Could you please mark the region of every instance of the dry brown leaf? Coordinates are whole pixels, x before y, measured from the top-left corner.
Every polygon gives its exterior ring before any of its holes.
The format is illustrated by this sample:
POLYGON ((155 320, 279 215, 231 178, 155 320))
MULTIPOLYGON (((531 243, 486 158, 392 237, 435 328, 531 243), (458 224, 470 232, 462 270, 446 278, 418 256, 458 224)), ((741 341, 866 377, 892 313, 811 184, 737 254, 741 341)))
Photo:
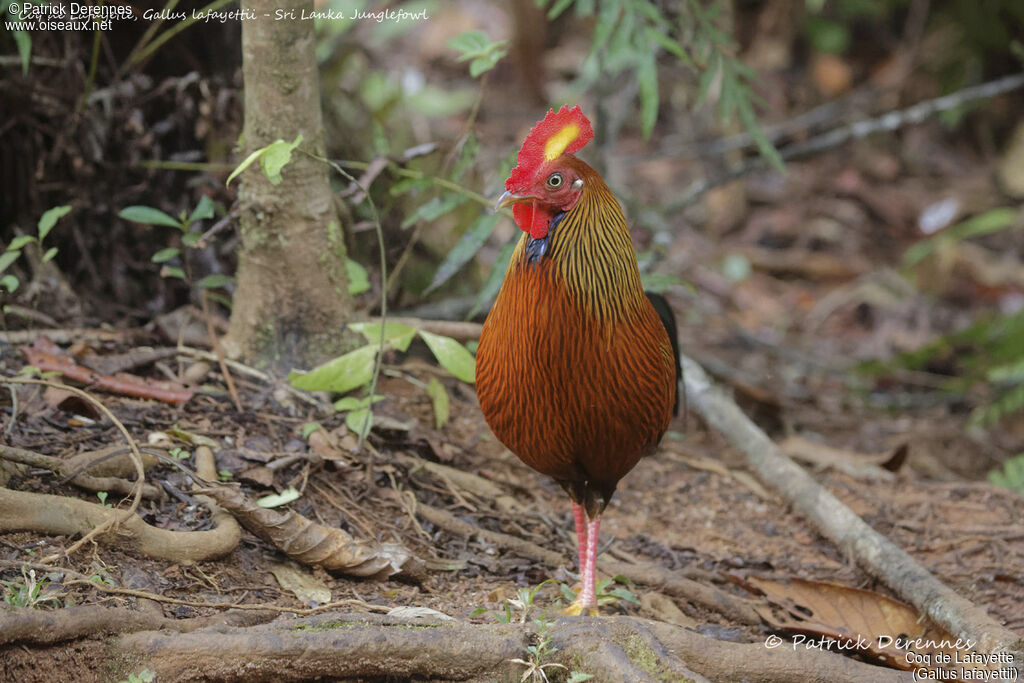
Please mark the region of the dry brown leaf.
POLYGON ((331 600, 331 591, 325 583, 308 572, 290 563, 271 563, 270 570, 282 588, 292 593, 302 602, 307 605, 316 604, 328 604, 331 600))
POLYGON ((401 571, 405 563, 412 558, 411 553, 400 544, 355 539, 343 530, 318 524, 290 510, 260 508, 242 493, 238 486, 207 486, 194 492, 210 496, 222 507, 233 514, 242 526, 252 533, 275 546, 291 558, 303 564, 320 567, 352 576, 385 578, 401 571))
POLYGON ((822 638, 834 638, 833 648, 842 653, 867 656, 889 666, 905 670, 923 669, 933 673, 944 668, 942 680, 954 680, 967 669, 984 668, 979 664, 971 662, 974 643, 957 639, 926 619, 920 618, 916 610, 902 602, 875 592, 831 583, 794 578, 783 582, 748 576, 744 582, 748 588, 764 594, 771 607, 755 606, 755 610, 769 624, 776 628, 814 637, 814 641, 803 641, 806 647, 808 643, 820 643, 822 638))

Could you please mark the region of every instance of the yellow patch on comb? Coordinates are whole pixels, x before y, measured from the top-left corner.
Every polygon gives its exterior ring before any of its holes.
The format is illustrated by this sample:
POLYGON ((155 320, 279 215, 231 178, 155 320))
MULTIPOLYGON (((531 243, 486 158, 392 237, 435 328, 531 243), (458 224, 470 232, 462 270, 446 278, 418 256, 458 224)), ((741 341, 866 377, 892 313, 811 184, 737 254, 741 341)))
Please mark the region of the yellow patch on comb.
POLYGON ((575 123, 570 123, 549 138, 544 147, 544 157, 545 161, 552 161, 562 155, 565 150, 580 134, 580 127, 575 123))

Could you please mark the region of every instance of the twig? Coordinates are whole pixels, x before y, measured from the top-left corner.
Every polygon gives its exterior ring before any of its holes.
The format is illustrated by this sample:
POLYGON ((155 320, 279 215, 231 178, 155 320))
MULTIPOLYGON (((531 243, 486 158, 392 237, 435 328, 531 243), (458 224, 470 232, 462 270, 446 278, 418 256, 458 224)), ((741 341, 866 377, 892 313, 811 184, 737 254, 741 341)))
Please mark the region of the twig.
POLYGON ((200 295, 201 306, 207 329, 218 364, 223 375, 229 392, 237 411, 241 413, 243 410, 234 382, 225 362, 225 357, 216 334, 213 323, 207 298, 207 291, 203 289, 200 295))
MULTIPOLYGON (((789 145, 779 150, 780 157, 785 160, 801 157, 833 148, 853 139, 861 139, 875 133, 896 130, 902 127, 921 123, 931 116, 954 108, 972 101, 989 98, 1024 87, 1024 72, 962 89, 953 93, 921 102, 905 109, 887 112, 878 116, 857 121, 810 138, 806 141, 789 145)), ((669 213, 682 210, 710 189, 726 183, 754 171, 769 168, 769 163, 759 156, 712 179, 700 179, 691 184, 679 199, 668 204, 664 210, 669 213)))
POLYGON ((64 581, 63 585, 87 585, 105 593, 130 596, 171 604, 214 609, 228 609, 265 611, 302 615, 310 615, 343 607, 358 607, 373 612, 389 612, 390 607, 370 604, 358 599, 346 599, 324 604, 311 608, 284 607, 266 604, 239 604, 227 602, 212 603, 207 601, 189 600, 164 596, 141 590, 109 586, 95 581, 87 580, 64 581))
POLYGON ((86 328, 52 328, 48 329, 0 331, 0 342, 14 345, 30 343, 41 336, 59 344, 64 344, 85 340, 109 342, 118 342, 149 335, 146 331, 141 329, 117 330, 86 328))
POLYGON ((701 366, 685 355, 681 355, 685 386, 690 402, 707 422, 724 436, 740 451, 759 478, 787 500, 837 546, 852 555, 862 567, 955 636, 975 641, 982 652, 1016 652, 1016 663, 1024 667, 1021 638, 991 619, 984 610, 968 601, 941 583, 907 553, 871 527, 791 460, 758 428, 722 390, 713 385, 701 366))
MULTIPOLYGON (((275 384, 275 378, 261 371, 234 360, 224 358, 225 365, 238 373, 261 381, 268 384, 275 384)), ((285 383, 280 385, 290 394, 322 411, 329 411, 329 407, 308 393, 296 389, 289 384, 285 383)), ((180 344, 177 348, 179 355, 212 362, 218 362, 218 358, 214 353, 180 344)))

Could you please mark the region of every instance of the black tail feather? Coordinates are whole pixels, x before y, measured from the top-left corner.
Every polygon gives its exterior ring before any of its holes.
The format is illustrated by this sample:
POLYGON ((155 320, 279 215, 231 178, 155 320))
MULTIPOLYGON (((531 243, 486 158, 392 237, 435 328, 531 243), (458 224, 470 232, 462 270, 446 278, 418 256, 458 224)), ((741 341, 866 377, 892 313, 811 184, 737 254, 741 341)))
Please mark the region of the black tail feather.
POLYGON ((676 396, 673 408, 673 414, 679 416, 679 384, 682 377, 682 369, 679 349, 677 325, 675 314, 665 298, 660 294, 644 291, 647 297, 664 326, 669 337, 675 361, 676 375, 676 396))

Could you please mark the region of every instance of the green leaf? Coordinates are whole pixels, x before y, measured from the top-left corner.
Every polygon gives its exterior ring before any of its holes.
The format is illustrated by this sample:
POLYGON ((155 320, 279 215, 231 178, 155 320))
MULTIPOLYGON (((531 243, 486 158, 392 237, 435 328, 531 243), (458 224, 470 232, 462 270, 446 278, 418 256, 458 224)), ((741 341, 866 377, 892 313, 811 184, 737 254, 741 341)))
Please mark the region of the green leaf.
POLYGON ((419 334, 435 356, 440 364, 454 376, 459 379, 468 383, 475 383, 475 358, 464 346, 454 339, 420 330, 419 334))
MULTIPOLYGON (((407 350, 417 330, 409 325, 388 321, 385 326, 384 337, 385 343, 403 353, 407 350)), ((371 345, 378 346, 381 336, 381 323, 358 322, 350 324, 349 328, 363 335, 371 345)))
POLYGON ((151 261, 154 263, 165 263, 178 256, 180 252, 180 249, 172 247, 168 247, 160 250, 151 257, 151 261))
POLYGON ((500 214, 482 214, 471 227, 464 233, 460 239, 447 255, 437 270, 431 283, 424 291, 424 295, 428 294, 446 282, 471 260, 492 234, 498 222, 500 214))
POLYGON ((373 425, 373 416, 372 411, 368 408, 361 408, 347 413, 345 417, 346 426, 360 438, 365 438, 369 432, 373 425))
POLYGON ((490 274, 478 293, 477 297, 468 317, 474 316, 480 308, 491 303, 495 298, 500 289, 517 244, 522 239, 522 235, 514 235, 502 248, 497 257, 490 274))
POLYGON ((692 61, 685 51, 679 43, 657 29, 648 27, 645 33, 649 40, 655 42, 682 61, 685 65, 692 65, 692 61))
POLYGON ((323 428, 319 423, 315 422, 308 422, 303 425, 302 430, 302 439, 307 440, 312 433, 318 430, 323 428))
MULTIPOLYGON (((364 397, 346 396, 334 402, 335 409, 339 412, 344 412, 369 407, 370 403, 369 397, 364 397)), ((381 395, 375 395, 373 398, 373 404, 382 401, 386 398, 381 395)))
POLYGON ((36 240, 36 236, 26 235, 22 235, 15 237, 7 247, 6 251, 16 251, 21 249, 26 245, 36 240))
POLYGON ((448 193, 443 197, 436 197, 425 203, 420 206, 402 222, 401 226, 404 230, 420 220, 428 221, 432 221, 450 212, 467 201, 467 197, 454 193, 448 193))
POLYGON ((371 287, 366 269, 360 264, 350 258, 346 258, 346 272, 348 280, 348 290, 350 295, 356 295, 368 291, 371 287))
POLYGON ((26 31, 18 29, 11 32, 13 38, 15 42, 19 55, 21 63, 23 75, 28 75, 31 57, 32 41, 30 34, 26 31))
POLYGON ((653 131, 657 119, 659 103, 659 94, 656 59, 654 51, 648 51, 641 57, 637 67, 637 74, 641 104, 641 122, 643 138, 648 139, 653 131))
POLYGON ((914 245, 904 254, 903 262, 905 267, 911 267, 919 263, 941 245, 955 243, 966 239, 999 231, 1013 225, 1017 214, 1015 209, 1004 207, 997 207, 981 213, 945 230, 930 238, 914 245))
POLYGON ((257 506, 264 508, 272 508, 281 506, 297 500, 301 495, 295 487, 289 487, 280 493, 262 497, 256 500, 257 506))
POLYGON ((263 154, 266 148, 260 148, 250 153, 232 172, 228 177, 224 186, 229 186, 232 180, 247 168, 263 154))
POLYGON ((198 220, 203 220, 212 218, 214 214, 215 205, 208 195, 202 195, 198 203, 188 218, 186 222, 190 224, 198 220))
POLYGON ((554 20, 573 4, 574 0, 557 0, 549 10, 547 16, 548 21, 554 20))
POLYGON ((443 384, 434 377, 431 377, 427 387, 427 394, 431 399, 434 412, 436 429, 442 429, 448 420, 450 415, 450 402, 448 394, 443 384))
POLYGON ((477 30, 466 32, 447 41, 446 46, 461 53, 457 61, 472 60, 469 67, 471 76, 475 78, 494 67, 497 62, 507 54, 507 41, 500 41, 492 42, 485 32, 477 30))
POLYGON ((188 232, 183 234, 181 240, 184 245, 188 247, 196 247, 199 243, 201 238, 201 234, 197 232, 188 232))
POLYGON ((234 283, 236 279, 232 276, 223 274, 212 274, 204 277, 195 284, 196 289, 208 289, 221 288, 234 283))
POLYGON ((58 247, 50 247, 45 253, 42 258, 42 262, 44 263, 48 262, 54 258, 58 252, 58 247))
POLYGON ((51 208, 44 213, 39 220, 37 224, 39 239, 41 242, 56 224, 58 220, 69 213, 72 207, 68 205, 64 205, 51 208))
POLYGON ((6 288, 8 292, 12 293, 17 290, 20 285, 19 279, 15 276, 11 274, 0 276, 0 286, 6 288))
POLYGON ((310 391, 330 391, 340 393, 345 393, 369 382, 372 378, 374 361, 377 349, 376 345, 367 345, 329 361, 306 373, 294 372, 290 373, 289 380, 293 387, 310 391))
POLYGON ((151 225, 158 225, 182 229, 182 223, 164 212, 156 208, 145 206, 130 206, 121 210, 117 215, 121 218, 133 222, 151 225))
POLYGON ((8 250, 0 255, 0 273, 2 273, 12 264, 18 259, 21 253, 20 251, 16 251, 8 250))
POLYGON ((292 151, 302 142, 303 137, 300 133, 291 143, 279 139, 266 147, 260 159, 261 166, 266 177, 274 186, 282 181, 281 173, 283 169, 291 160, 292 151))
POLYGON ((176 278, 186 280, 187 278, 183 269, 179 267, 164 265, 160 271, 160 276, 166 278, 176 278))

